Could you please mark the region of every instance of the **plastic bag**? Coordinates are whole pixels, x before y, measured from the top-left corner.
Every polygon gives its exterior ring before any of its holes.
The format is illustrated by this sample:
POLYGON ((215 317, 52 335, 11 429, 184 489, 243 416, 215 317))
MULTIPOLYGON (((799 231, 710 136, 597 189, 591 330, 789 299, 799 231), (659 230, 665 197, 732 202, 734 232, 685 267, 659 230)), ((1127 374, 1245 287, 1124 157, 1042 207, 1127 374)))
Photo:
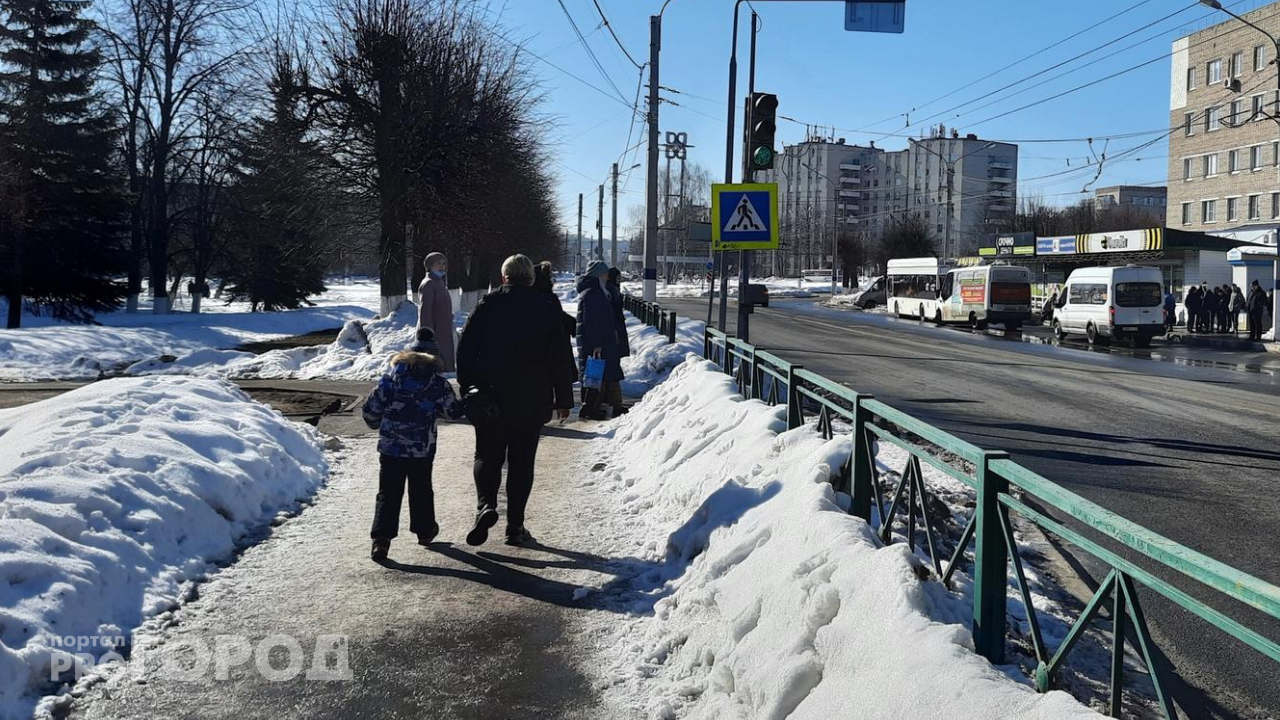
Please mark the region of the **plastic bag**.
POLYGON ((584 388, 593 389, 600 389, 603 385, 606 363, 603 359, 596 357, 590 357, 586 361, 582 382, 584 388))

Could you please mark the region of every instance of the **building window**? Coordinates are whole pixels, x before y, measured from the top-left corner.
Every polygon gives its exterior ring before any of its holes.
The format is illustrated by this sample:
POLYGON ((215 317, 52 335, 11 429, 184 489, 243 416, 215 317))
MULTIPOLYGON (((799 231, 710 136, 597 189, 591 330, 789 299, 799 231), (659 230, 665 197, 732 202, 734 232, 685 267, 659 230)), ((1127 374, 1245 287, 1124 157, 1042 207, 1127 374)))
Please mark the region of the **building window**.
POLYGON ((1212 85, 1222 82, 1222 59, 1217 59, 1207 63, 1206 75, 1208 84, 1212 85))
POLYGON ((1250 169, 1254 171, 1260 169, 1262 164, 1262 150, 1261 146, 1254 146, 1250 148, 1250 169))
POLYGON ((1227 198, 1226 209, 1227 215, 1226 220, 1229 222, 1234 221, 1238 219, 1238 198, 1233 197, 1227 198))
POLYGON ((1263 119, 1263 114, 1265 111, 1265 104, 1264 95, 1255 95, 1252 99, 1252 108, 1251 119, 1256 121, 1263 119))
POLYGON ((1260 195, 1252 195, 1248 197, 1248 218, 1251 220, 1256 220, 1261 218, 1260 203, 1260 195))
POLYGON ((1280 192, 1273 192, 1271 195, 1271 218, 1274 219, 1280 218, 1280 192))
POLYGON ((1244 55, 1243 51, 1234 53, 1231 57, 1231 77, 1238 77, 1242 76, 1244 55))
POLYGON ((1187 90, 1192 92, 1196 87, 1196 67, 1190 67, 1187 71, 1187 90))
POLYGON ((1235 125, 1242 122, 1243 102, 1242 100, 1233 100, 1230 105, 1230 113, 1227 125, 1235 125))
POLYGON ((1221 107, 1211 107, 1206 110, 1205 117, 1206 131, 1215 131, 1220 129, 1221 125, 1221 107))
POLYGON ((1207 223, 1216 222, 1216 200, 1204 200, 1202 203, 1202 222, 1207 223))
POLYGON ((1265 45, 1257 45, 1253 50, 1253 55, 1254 71, 1260 71, 1267 65, 1266 54, 1266 49, 1265 45))
POLYGON ((1234 173, 1239 170, 1239 150, 1231 150, 1229 153, 1229 172, 1234 173))
POLYGON ((1187 112, 1184 116, 1184 132, 1185 136, 1193 136, 1195 133, 1195 113, 1191 112, 1187 112))
POLYGON ((1204 176, 1208 177, 1216 175, 1218 171, 1218 156, 1216 153, 1204 156, 1204 176))
POLYGON ((1191 224, 1191 210, 1192 204, 1189 202, 1185 202, 1181 204, 1182 225, 1186 226, 1191 224))
POLYGON ((1183 170, 1184 180, 1188 180, 1192 177, 1194 162, 1194 158, 1183 158, 1183 170))

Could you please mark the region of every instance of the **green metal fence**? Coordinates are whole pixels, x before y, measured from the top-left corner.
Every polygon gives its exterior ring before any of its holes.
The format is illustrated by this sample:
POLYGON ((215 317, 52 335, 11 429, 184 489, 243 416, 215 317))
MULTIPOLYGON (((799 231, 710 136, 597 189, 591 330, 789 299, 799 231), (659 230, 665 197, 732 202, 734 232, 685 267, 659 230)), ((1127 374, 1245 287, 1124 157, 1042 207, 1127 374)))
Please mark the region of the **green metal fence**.
MULTIPOLYGON (((994 664, 1003 664, 1007 634, 1006 603, 1010 568, 1025 607, 1036 661, 1035 685, 1042 693, 1054 687, 1056 675, 1090 623, 1110 603, 1112 650, 1109 712, 1116 718, 1121 714, 1125 643, 1129 635, 1146 666, 1162 713, 1171 720, 1177 717, 1162 666, 1157 666, 1152 638, 1135 585, 1141 584, 1244 643, 1272 661, 1280 664, 1280 644, 1186 593, 1132 558, 1149 561, 1161 569, 1196 581, 1212 591, 1280 620, 1280 588, 1179 544, 1110 511, 1010 460, 1006 452, 983 449, 859 392, 712 328, 704 332, 703 355, 735 378, 744 396, 774 405, 786 404, 788 428, 801 427, 816 410, 816 429, 828 440, 837 436, 836 420, 849 427, 850 459, 834 480, 835 488, 851 496, 850 512, 877 526, 882 542, 892 542, 895 523, 905 514, 904 534, 914 551, 919 526, 936 576, 947 586, 972 545, 973 606, 971 627, 976 650, 994 664), (1058 648, 1046 646, 1014 535, 1012 513, 1075 546, 1111 568, 1058 648), (940 556, 922 467, 926 465, 974 489, 976 507, 949 557, 940 556), (899 447, 910 458, 891 489, 876 467, 876 441, 899 447), (1118 544, 1120 552, 1105 547, 1099 540, 1118 544)), ((676 314, 628 296, 627 310, 673 337, 676 314)))

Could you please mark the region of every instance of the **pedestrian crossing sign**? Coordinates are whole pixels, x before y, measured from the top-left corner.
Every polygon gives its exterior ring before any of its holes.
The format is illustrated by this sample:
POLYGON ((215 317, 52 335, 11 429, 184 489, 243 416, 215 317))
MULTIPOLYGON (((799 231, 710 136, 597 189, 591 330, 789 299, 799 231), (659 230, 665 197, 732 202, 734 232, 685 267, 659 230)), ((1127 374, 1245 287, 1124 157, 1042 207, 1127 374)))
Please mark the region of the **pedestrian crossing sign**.
POLYGON ((713 250, 772 250, 779 248, 779 238, 777 218, 777 185, 773 183, 752 183, 748 184, 712 184, 712 224, 711 222, 713 250))

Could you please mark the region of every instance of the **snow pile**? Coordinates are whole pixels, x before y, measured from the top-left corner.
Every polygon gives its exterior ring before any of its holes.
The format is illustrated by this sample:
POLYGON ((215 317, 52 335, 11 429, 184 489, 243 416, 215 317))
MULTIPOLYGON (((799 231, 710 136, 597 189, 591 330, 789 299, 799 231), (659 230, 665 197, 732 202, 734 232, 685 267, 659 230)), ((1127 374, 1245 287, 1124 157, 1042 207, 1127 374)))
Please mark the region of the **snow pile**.
POLYGON ((676 343, 668 343, 666 336, 628 313, 627 326, 631 355, 622 359, 621 363, 625 378, 621 384, 624 395, 631 397, 640 397, 667 378, 673 369, 685 361, 689 354, 701 354, 705 322, 679 318, 676 329, 676 343))
MULTIPOLYGON (((373 317, 379 304, 377 283, 362 282, 348 285, 334 283, 326 293, 313 299, 317 306, 293 311, 251 313, 243 302, 229 305, 211 299, 204 303, 202 313, 176 312, 165 315, 110 313, 95 318, 102 325, 75 325, 56 322, 49 318, 24 315, 22 328, 15 330, 0 329, 0 382, 98 378, 119 373, 131 365, 150 360, 158 370, 162 357, 182 357, 204 349, 233 348, 244 343, 270 340, 340 327, 349 320, 373 317)), ((217 366, 227 363, 203 363, 217 366)))
POLYGON ((847 440, 824 441, 811 427, 786 431, 785 409, 742 399, 728 378, 710 363, 690 357, 617 423, 612 439, 596 444, 607 468, 592 481, 617 494, 623 536, 612 552, 650 559, 658 569, 638 576, 624 596, 630 624, 608 617, 618 635, 609 682, 616 701, 650 718, 987 718, 1079 718, 1096 716, 1063 692, 1039 695, 975 654, 964 623, 969 608, 935 581, 922 581, 923 565, 902 543, 882 547, 864 521, 846 514, 828 482, 830 470, 848 459, 847 440))
POLYGON ((189 592, 190 584, 211 569, 210 563, 228 558, 240 542, 314 493, 329 472, 314 429, 293 423, 223 381, 191 378, 133 378, 102 381, 39 403, 0 412, 0 719, 29 718, 38 693, 50 687, 50 655, 60 647, 55 637, 73 636, 105 640, 101 644, 68 650, 100 655, 111 648, 111 639, 128 636, 146 617, 169 609, 189 592))

